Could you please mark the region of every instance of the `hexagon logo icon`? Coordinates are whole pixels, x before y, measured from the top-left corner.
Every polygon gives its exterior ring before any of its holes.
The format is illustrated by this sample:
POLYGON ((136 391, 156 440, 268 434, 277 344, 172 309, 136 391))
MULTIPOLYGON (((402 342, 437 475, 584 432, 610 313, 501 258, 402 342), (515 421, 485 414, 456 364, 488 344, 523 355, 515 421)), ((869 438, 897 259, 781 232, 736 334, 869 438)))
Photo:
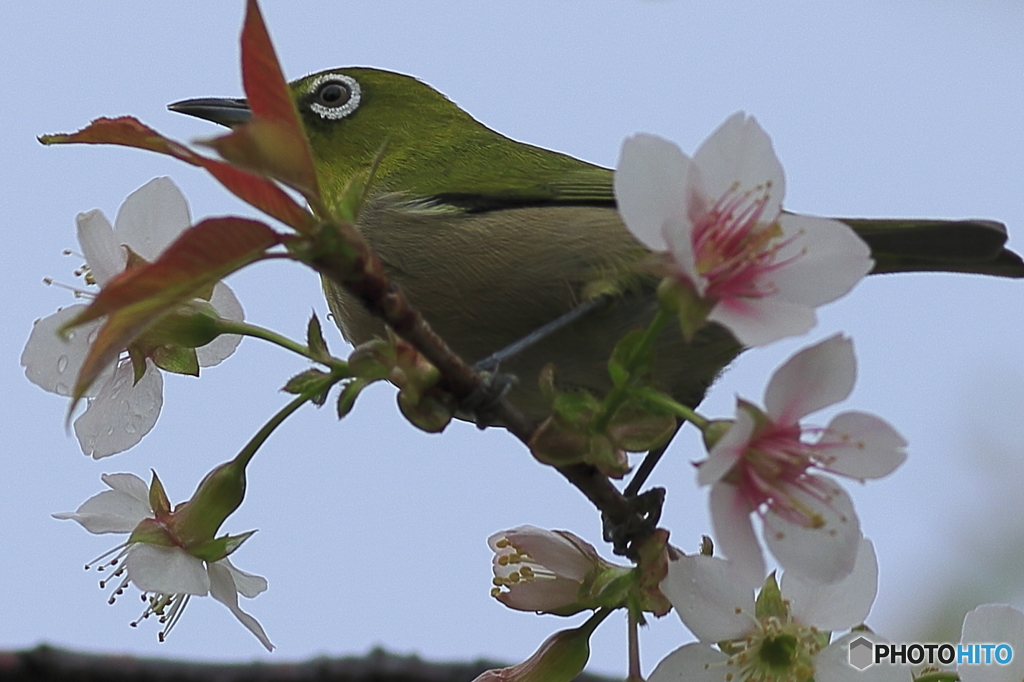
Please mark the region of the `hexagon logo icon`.
POLYGON ((860 670, 864 670, 873 664, 873 650, 874 646, 871 641, 862 636, 850 642, 848 648, 848 658, 850 665, 860 670))

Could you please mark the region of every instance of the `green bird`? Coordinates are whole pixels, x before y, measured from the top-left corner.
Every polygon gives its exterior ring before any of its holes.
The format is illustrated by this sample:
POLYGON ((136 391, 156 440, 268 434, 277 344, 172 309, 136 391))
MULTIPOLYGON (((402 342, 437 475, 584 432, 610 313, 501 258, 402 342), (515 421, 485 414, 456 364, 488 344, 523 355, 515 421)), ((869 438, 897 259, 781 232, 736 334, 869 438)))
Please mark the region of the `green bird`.
MULTIPOLYGON (((532 419, 541 420, 551 411, 539 388, 538 376, 544 365, 555 363, 559 388, 588 390, 600 397, 611 387, 606 365, 615 343, 631 330, 649 324, 657 308, 656 279, 636 266, 649 254, 622 223, 613 194, 613 171, 563 154, 510 139, 480 123, 437 90, 413 77, 383 70, 352 67, 324 71, 292 82, 289 87, 308 135, 324 198, 340 197, 351 177, 366 170, 383 147, 371 192, 356 225, 397 282, 435 330, 468 362, 476 363, 557 319, 568 322, 501 363, 500 370, 519 378, 507 396, 532 419), (564 317, 603 293, 607 304, 589 306, 574 318, 564 317)), ((1007 237, 1003 224, 985 220, 838 219, 852 227, 870 246, 876 265, 873 272, 944 271, 1023 277, 1024 261, 1003 247, 1007 237)), ((686 343, 678 325, 669 325, 656 343, 655 381, 678 400, 694 408, 722 370, 743 348, 726 329, 711 323, 686 343)), ((384 326, 343 289, 325 281, 326 298, 344 337, 358 345, 384 333, 384 326)), ((173 104, 168 108, 228 126, 244 123, 251 116, 243 99, 192 99, 173 104)))

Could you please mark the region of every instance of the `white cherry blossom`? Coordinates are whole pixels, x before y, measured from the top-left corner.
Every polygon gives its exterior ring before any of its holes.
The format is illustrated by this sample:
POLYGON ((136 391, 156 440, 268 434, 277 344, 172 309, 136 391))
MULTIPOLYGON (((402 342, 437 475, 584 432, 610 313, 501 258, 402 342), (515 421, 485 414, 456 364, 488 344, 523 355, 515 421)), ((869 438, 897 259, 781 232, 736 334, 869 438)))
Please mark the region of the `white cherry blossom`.
POLYGON ((885 476, 904 462, 906 442, 888 423, 875 416, 858 412, 840 413, 824 428, 802 426, 799 421, 809 414, 845 399, 852 390, 857 369, 851 340, 838 334, 797 353, 774 373, 765 392, 765 411, 740 399, 735 420, 711 448, 708 458, 698 465, 698 484, 711 486, 710 503, 712 522, 719 547, 724 555, 744 570, 755 585, 765 573, 764 559, 751 522, 752 513, 761 517, 765 542, 782 567, 808 581, 823 583, 839 580, 852 571, 862 533, 849 495, 826 473, 861 480, 885 476))
MULTIPOLYGON (((857 625, 864 621, 876 596, 878 568, 873 546, 868 539, 860 539, 854 569, 845 579, 826 585, 810 585, 785 572, 777 589, 782 599, 756 610, 754 592, 747 578, 734 563, 708 556, 679 556, 669 562, 668 574, 659 586, 686 626, 700 641, 687 644, 667 655, 648 677, 648 682, 801 682, 813 678, 817 682, 843 682, 859 680, 866 682, 912 681, 906 667, 874 666, 860 672, 848 664, 847 646, 852 639, 867 633, 853 632, 829 641, 829 633, 857 625)), ((774 580, 769 579, 763 589, 774 589, 774 580)))
POLYGON ((109 602, 113 603, 131 583, 143 591, 147 605, 141 616, 132 625, 155 615, 164 626, 159 635, 161 642, 178 621, 185 606, 192 597, 210 595, 225 605, 240 622, 255 635, 269 651, 274 648, 259 622, 238 606, 238 594, 251 599, 267 589, 267 579, 239 570, 225 557, 216 561, 205 561, 189 553, 187 547, 158 545, 131 539, 142 522, 158 520, 165 526, 173 526, 169 511, 165 519, 152 508, 149 486, 133 473, 103 474, 102 479, 109 489, 90 497, 76 511, 52 514, 58 519, 75 521, 94 534, 120 533, 130 535, 128 540, 86 566, 101 571, 112 571, 109 577, 100 582, 101 589, 116 580, 109 602))
MULTIPOLYGON (((99 209, 77 215, 78 238, 88 266, 88 281, 101 287, 127 267, 129 251, 149 261, 154 260, 191 222, 188 205, 183 195, 169 178, 159 176, 133 192, 121 206, 113 227, 99 209)), ((160 369, 148 358, 144 374, 136 382, 131 361, 124 355, 102 373, 86 393, 87 408, 74 422, 74 430, 84 453, 97 459, 127 450, 139 442, 154 426, 162 406, 163 380, 160 369)), ((21 357, 27 378, 44 389, 63 396, 71 396, 79 370, 103 321, 98 320, 81 325, 63 336, 58 333, 59 328, 82 311, 86 306, 79 304, 60 309, 57 313, 36 321, 21 357)), ((215 366, 233 353, 240 340, 238 335, 221 335, 212 342, 195 350, 200 367, 215 366)), ((244 317, 241 305, 228 286, 218 282, 209 302, 222 318, 241 321, 244 317)))
POLYGON ((807 332, 816 322, 815 308, 847 293, 873 266, 869 248, 850 227, 838 221, 782 212, 785 178, 769 137, 753 118, 739 112, 727 119, 701 146, 691 160, 672 142, 647 134, 638 134, 624 140, 614 181, 615 195, 624 222, 637 239, 654 252, 666 254, 669 273, 690 291, 682 314, 684 321, 695 316, 697 326, 708 320, 725 326, 745 346, 755 346, 807 332))

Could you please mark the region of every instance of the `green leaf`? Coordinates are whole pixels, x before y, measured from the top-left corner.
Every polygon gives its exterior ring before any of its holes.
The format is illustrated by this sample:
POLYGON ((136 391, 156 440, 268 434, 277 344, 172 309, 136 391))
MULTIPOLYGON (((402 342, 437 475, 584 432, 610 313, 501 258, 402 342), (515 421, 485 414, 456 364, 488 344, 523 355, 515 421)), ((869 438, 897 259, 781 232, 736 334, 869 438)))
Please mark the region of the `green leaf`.
POLYGON ((358 396, 361 392, 370 382, 363 379, 354 379, 343 386, 338 398, 337 407, 338 418, 342 419, 350 413, 358 396))
POLYGON ((321 325, 315 313, 313 313, 309 321, 307 327, 307 345, 313 358, 326 364, 330 361, 331 357, 325 340, 322 333, 321 325))
POLYGON ((624 386, 632 377, 646 376, 650 374, 653 361, 652 353, 649 348, 647 352, 635 357, 647 331, 639 327, 629 332, 617 343, 609 360, 608 369, 611 379, 616 387, 624 386))
POLYGON ((309 369, 292 377, 282 389, 289 393, 306 396, 318 407, 323 405, 331 388, 336 381, 332 374, 316 369, 309 369))

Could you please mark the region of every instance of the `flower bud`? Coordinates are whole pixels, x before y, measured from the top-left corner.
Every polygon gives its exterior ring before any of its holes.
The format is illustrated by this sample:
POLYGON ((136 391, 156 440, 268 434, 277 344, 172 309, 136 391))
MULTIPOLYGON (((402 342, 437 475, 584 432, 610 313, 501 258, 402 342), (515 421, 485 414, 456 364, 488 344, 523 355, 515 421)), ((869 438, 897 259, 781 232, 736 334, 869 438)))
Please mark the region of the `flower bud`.
POLYGON ((531 657, 517 665, 506 668, 486 671, 477 677, 473 682, 569 682, 582 672, 589 658, 590 651, 589 638, 596 627, 610 611, 597 613, 580 627, 557 632, 548 638, 531 657))
POLYGON ((550 531, 529 525, 494 534, 487 541, 495 554, 492 564, 494 574, 492 595, 508 607, 518 610, 568 615, 603 606, 612 607, 620 605, 630 586, 631 569, 611 564, 600 557, 593 546, 568 531, 550 531))
POLYGON ((191 498, 177 507, 172 515, 170 523, 176 536, 185 546, 198 545, 213 539, 215 534, 227 517, 236 510, 243 500, 246 486, 245 475, 245 464, 236 460, 232 460, 216 467, 206 475, 191 498))

